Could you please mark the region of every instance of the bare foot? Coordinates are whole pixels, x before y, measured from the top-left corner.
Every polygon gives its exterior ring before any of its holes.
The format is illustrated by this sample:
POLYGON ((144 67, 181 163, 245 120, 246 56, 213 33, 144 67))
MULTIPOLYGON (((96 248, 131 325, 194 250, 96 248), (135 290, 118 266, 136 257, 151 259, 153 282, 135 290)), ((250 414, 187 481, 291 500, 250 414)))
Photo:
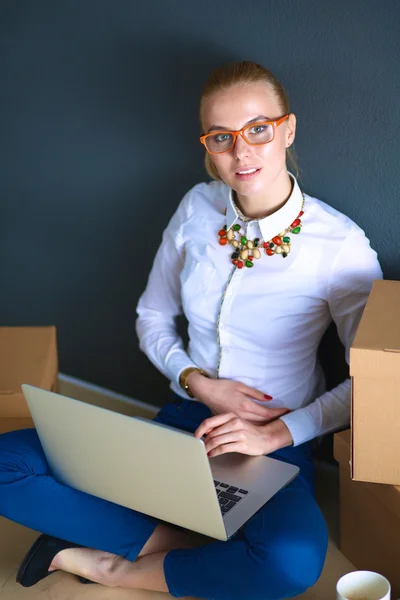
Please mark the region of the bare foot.
MULTIPOLYGON (((102 551, 86 548, 71 548, 60 551, 54 558, 48 571, 59 570, 68 572, 108 586, 117 586, 129 579, 134 563, 114 554, 102 551)), ((152 554, 166 553, 170 550, 178 548, 189 548, 205 544, 209 539, 180 530, 164 524, 159 524, 140 552, 139 557, 143 557, 152 554)))

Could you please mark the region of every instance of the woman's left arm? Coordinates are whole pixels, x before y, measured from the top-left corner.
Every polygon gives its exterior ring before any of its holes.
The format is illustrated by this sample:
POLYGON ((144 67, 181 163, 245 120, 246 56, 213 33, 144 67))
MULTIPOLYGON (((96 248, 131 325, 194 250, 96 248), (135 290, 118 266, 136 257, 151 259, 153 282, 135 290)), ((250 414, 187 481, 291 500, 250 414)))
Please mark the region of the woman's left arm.
MULTIPOLYGON (((350 347, 354 338, 374 280, 382 279, 382 271, 378 261, 376 252, 371 249, 369 242, 362 230, 354 225, 343 242, 332 264, 329 277, 327 299, 332 317, 337 327, 338 335, 345 349, 346 360, 349 365, 350 347)), ((329 432, 348 426, 350 421, 351 382, 350 377, 331 390, 326 392, 308 405, 281 417, 291 433, 295 446, 329 432)))

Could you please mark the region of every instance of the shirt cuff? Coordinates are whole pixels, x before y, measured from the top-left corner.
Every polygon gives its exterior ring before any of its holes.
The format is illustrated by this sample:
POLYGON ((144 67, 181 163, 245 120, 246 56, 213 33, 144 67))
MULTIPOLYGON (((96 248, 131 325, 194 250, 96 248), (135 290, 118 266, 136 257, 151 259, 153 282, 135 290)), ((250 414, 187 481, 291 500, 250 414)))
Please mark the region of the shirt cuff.
POLYGON ((280 418, 288 428, 292 436, 294 446, 297 446, 312 439, 313 439, 319 435, 314 420, 310 414, 306 407, 295 410, 292 412, 282 416, 280 418))
POLYGON ((193 367, 198 368, 198 367, 190 358, 187 353, 183 350, 175 350, 171 355, 167 357, 165 366, 168 373, 169 378, 180 387, 179 377, 183 370, 189 367, 193 367))

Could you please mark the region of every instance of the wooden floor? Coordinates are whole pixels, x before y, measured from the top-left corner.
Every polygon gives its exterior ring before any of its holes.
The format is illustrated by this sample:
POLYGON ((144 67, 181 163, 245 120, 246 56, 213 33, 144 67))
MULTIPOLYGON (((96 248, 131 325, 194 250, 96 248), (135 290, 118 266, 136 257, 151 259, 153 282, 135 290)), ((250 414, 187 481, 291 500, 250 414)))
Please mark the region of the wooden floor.
MULTIPOLYGON (((90 585, 83 585, 73 576, 58 572, 43 580, 32 588, 23 588, 15 583, 15 576, 22 558, 38 533, 4 519, 0 517, 0 600, 167 600, 173 597, 168 594, 118 588, 108 588, 94 584, 90 585)), ((341 575, 355 569, 352 565, 338 550, 338 472, 335 466, 317 463, 317 498, 329 526, 330 538, 328 554, 322 576, 315 586, 296 598, 300 600, 335 600, 336 596, 335 590, 336 582, 341 575)), ((65 384, 60 392, 80 398, 81 391, 65 384)))

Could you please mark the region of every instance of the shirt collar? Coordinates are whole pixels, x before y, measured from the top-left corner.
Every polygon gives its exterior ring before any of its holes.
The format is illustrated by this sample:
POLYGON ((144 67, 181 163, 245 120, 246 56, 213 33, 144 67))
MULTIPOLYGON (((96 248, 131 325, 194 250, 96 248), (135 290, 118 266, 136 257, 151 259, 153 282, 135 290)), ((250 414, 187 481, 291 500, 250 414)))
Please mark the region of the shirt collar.
MULTIPOLYGON (((303 195, 295 177, 290 172, 289 174, 293 181, 293 188, 289 197, 284 206, 271 215, 257 221, 263 238, 266 242, 271 239, 290 226, 290 225, 296 218, 302 209, 303 203, 303 195)), ((233 198, 233 190, 230 188, 227 200, 227 209, 226 216, 228 229, 234 225, 240 219, 233 198)))

